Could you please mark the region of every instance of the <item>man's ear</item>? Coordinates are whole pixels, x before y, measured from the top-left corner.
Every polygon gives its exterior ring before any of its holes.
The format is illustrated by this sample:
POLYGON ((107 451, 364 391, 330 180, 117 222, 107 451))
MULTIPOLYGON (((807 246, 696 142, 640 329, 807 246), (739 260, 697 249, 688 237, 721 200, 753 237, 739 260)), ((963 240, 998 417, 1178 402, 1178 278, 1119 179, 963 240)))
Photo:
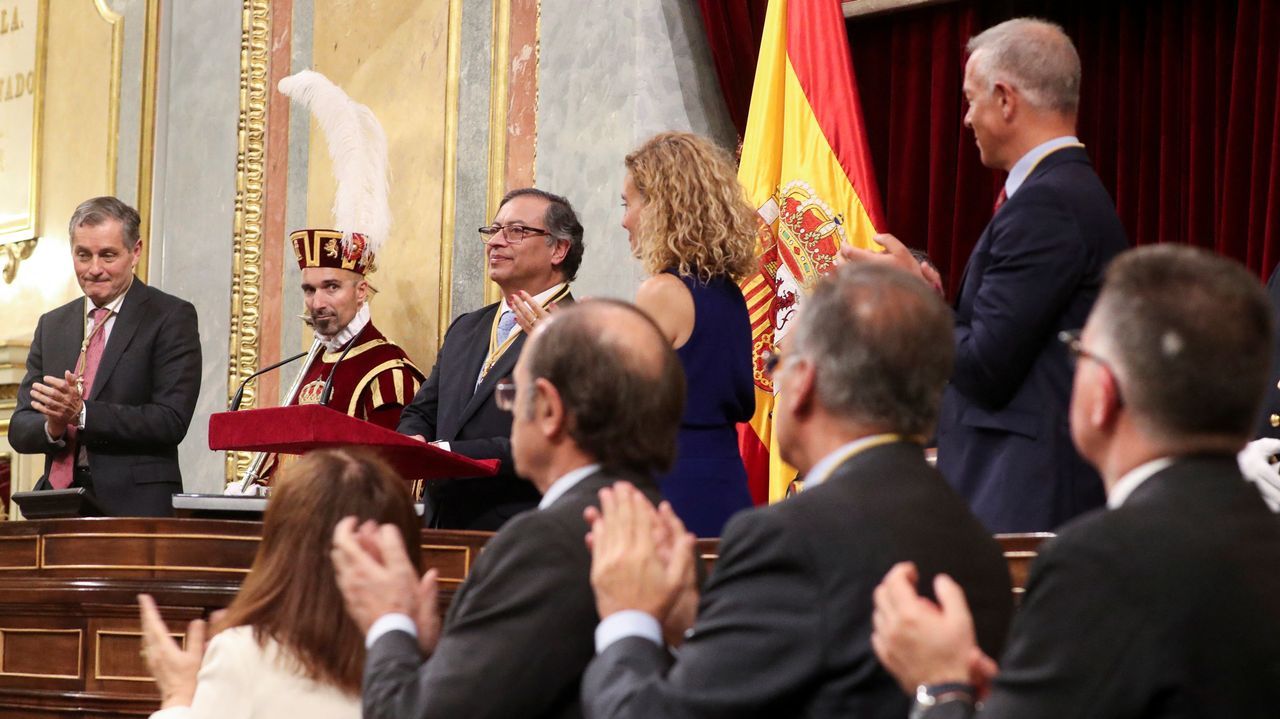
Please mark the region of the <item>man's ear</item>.
POLYGON ((1099 368, 1097 381, 1092 383, 1093 401, 1090 408, 1089 421, 1097 429, 1107 429, 1115 425, 1118 419, 1123 403, 1118 384, 1113 373, 1108 369, 1099 368))
POLYGON ((992 92, 993 100, 1000 109, 1002 117, 1006 122, 1011 120, 1019 109, 1020 98, 1015 90, 1009 85, 1003 82, 996 82, 993 87, 992 92))
POLYGON ((566 258, 571 245, 571 241, 555 238, 555 245, 552 249, 551 262, 552 266, 559 266, 566 258))
POLYGON ((556 387, 545 378, 538 378, 535 382, 534 411, 534 421, 545 438, 554 439, 562 437, 567 432, 567 419, 563 399, 556 387))
POLYGON ((813 413, 816 400, 816 367, 808 358, 795 358, 791 367, 787 368, 788 376, 785 391, 779 395, 791 403, 792 415, 798 418, 807 417, 813 413))
POLYGON ((140 237, 131 251, 132 256, 131 265, 131 269, 135 271, 141 257, 143 249, 143 241, 140 237))
POLYGON ((355 288, 355 292, 358 303, 362 305, 367 302, 369 293, 369 284, 367 279, 362 277, 357 280, 355 288))

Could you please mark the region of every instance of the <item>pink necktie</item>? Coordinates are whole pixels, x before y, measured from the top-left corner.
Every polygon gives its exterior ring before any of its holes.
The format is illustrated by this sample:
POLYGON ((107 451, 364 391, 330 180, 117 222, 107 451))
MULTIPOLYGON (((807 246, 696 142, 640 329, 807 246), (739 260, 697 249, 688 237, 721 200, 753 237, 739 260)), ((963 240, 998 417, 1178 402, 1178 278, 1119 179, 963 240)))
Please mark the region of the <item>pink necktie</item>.
MULTIPOLYGON (((90 336, 88 344, 84 351, 83 384, 82 397, 88 397, 106 344, 106 332, 99 327, 108 318, 110 310, 104 308, 95 308, 88 313, 91 321, 90 336)), ((56 489, 65 489, 71 485, 78 452, 78 445, 76 441, 77 430, 74 425, 69 425, 64 436, 66 440, 65 451, 55 458, 50 470, 49 479, 51 486, 56 489)))

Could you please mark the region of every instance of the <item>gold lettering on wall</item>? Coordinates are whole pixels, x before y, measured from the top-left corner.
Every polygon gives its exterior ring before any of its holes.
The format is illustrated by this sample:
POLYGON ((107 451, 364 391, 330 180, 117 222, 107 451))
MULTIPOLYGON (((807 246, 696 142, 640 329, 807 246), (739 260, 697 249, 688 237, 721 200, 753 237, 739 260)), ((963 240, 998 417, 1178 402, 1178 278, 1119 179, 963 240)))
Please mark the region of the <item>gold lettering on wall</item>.
MULTIPOLYGON (((37 236, 38 185, 40 100, 39 96, 46 0, 0 0, 0 245, 31 240, 37 236)), ((17 256, 7 246, 0 254, 6 257, 5 275, 11 282, 11 271, 16 268, 17 256)))

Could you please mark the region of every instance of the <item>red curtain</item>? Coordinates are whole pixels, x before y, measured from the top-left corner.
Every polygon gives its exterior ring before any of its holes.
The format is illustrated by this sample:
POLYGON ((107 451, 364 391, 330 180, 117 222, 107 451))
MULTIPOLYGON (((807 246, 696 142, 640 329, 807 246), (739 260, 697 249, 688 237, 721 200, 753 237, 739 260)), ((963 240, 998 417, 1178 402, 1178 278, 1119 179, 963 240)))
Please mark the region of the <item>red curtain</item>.
POLYGON ((707 37, 710 45, 716 71, 731 117, 740 138, 745 134, 746 124, 760 43, 768 0, 699 0, 707 37))
MULTIPOLYGON (((1201 245, 1242 261, 1264 278, 1280 260, 1280 6, 1275 0, 1116 0, 1108 5, 1059 0, 962 1, 849 21, 847 27, 871 150, 884 197, 888 231, 931 254, 953 294, 968 256, 989 217, 1002 177, 980 165, 971 133, 961 126, 963 49, 970 35, 1010 17, 1037 15, 1062 24, 1079 48, 1084 73, 1078 130, 1134 244, 1173 241, 1201 245)), ((759 42, 746 39, 711 44, 719 73, 755 65, 740 56, 759 42), (732 66, 721 58, 727 45, 735 55, 732 66)), ((706 8, 723 3, 701 0, 710 37, 715 17, 706 8)), ((750 98, 737 100, 744 112, 750 98)))

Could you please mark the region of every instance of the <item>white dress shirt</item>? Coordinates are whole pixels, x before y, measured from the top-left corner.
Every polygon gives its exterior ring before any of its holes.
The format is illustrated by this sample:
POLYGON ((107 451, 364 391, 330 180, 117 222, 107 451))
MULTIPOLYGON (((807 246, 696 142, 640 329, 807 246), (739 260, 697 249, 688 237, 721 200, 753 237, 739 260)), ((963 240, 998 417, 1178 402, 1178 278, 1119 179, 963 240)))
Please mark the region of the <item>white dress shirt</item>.
POLYGON ((1173 464, 1174 458, 1165 457, 1149 461, 1131 470, 1122 476, 1108 494, 1107 505, 1110 510, 1120 507, 1136 489, 1154 475, 1173 464))
POLYGON ((1011 169, 1004 184, 1006 198, 1011 198, 1027 178, 1038 162, 1052 152, 1067 146, 1081 144, 1076 136, 1061 136, 1045 142, 1033 148, 1019 159, 1011 169))
MULTIPOLYGON (((130 286, 112 301, 103 306, 109 313, 101 331, 103 336, 104 348, 109 337, 128 291, 131 286, 131 281, 130 286)), ((88 337, 94 328, 90 313, 97 307, 87 295, 84 299, 84 337, 88 337)), ((60 447, 65 445, 65 435, 55 440, 49 433, 47 419, 45 425, 46 439, 60 447)), ((86 420, 86 409, 83 401, 77 424, 77 429, 84 429, 86 420)), ((83 447, 81 453, 81 459, 85 458, 83 447)))

